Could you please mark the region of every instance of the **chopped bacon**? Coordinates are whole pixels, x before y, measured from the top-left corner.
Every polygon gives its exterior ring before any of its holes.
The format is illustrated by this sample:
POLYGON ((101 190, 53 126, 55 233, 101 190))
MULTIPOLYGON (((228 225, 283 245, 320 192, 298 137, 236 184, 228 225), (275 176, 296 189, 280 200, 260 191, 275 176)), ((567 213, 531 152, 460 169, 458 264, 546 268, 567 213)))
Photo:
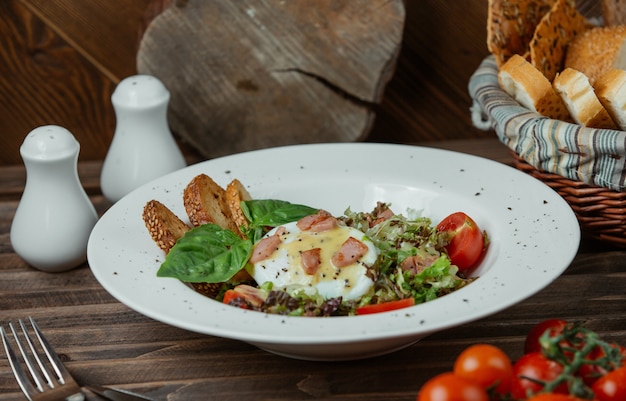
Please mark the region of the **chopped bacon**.
POLYGON ((278 248, 281 242, 281 235, 285 233, 285 227, 279 227, 275 233, 271 236, 261 239, 256 245, 250 258, 250 263, 254 263, 253 264, 266 259, 270 257, 278 248))
POLYGON ((348 266, 354 263, 366 253, 369 249, 367 245, 360 241, 350 236, 342 245, 338 251, 334 254, 331 260, 335 267, 343 267, 348 266))
POLYGON ((318 269, 321 262, 321 248, 315 248, 301 252, 301 259, 304 270, 307 274, 312 275, 316 273, 318 269))
POLYGON ((299 220, 296 224, 298 228, 302 231, 322 232, 330 230, 337 226, 337 219, 328 212, 323 210, 319 210, 316 214, 307 216, 299 220))
POLYGON ((424 270, 432 265, 438 258, 434 256, 431 255, 427 256, 412 256, 408 257, 401 263, 401 267, 403 271, 411 271, 411 273, 415 275, 420 273, 424 270))
POLYGON ((380 211, 377 215, 377 219, 372 222, 372 227, 380 223, 385 221, 394 216, 394 212, 390 209, 389 208, 385 208, 385 209, 380 211))

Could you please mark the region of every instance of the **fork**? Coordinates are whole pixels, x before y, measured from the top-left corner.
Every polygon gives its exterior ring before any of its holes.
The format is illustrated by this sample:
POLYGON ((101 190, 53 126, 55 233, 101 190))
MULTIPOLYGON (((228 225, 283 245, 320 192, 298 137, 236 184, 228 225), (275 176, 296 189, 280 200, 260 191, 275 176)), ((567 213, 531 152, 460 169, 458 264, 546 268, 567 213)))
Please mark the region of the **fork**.
POLYGON ((18 331, 13 324, 9 322, 9 329, 20 352, 24 363, 31 377, 29 377, 23 368, 9 340, 9 335, 1 325, 0 332, 9 363, 23 393, 29 401, 84 401, 85 397, 78 385, 66 369, 42 333, 32 317, 28 317, 38 343, 37 347, 21 318, 18 322, 19 327, 18 331), (18 333, 21 328, 21 335, 18 333), (42 359, 44 354, 46 358, 42 359))

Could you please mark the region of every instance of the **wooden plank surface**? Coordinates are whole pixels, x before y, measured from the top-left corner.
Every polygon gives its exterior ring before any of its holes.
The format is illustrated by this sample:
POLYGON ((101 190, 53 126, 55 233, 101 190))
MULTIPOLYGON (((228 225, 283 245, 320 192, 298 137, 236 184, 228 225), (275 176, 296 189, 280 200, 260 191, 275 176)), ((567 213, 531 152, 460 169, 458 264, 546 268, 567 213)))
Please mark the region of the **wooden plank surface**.
MULTIPOLYGON (((412 346, 392 354, 364 360, 335 363, 301 361, 273 355, 241 342, 188 332, 149 319, 118 302, 100 286, 86 264, 67 273, 53 274, 40 272, 30 267, 12 252, 9 238, 10 222, 17 206, 24 175, 21 166, 0 168, 0 324, 30 315, 34 317, 80 384, 104 384, 141 391, 159 401, 222 400, 368 400, 405 401, 414 400, 420 385, 437 373, 450 369, 457 354, 472 343, 486 342, 499 346, 513 358, 520 357, 525 335, 533 324, 547 318, 557 317, 580 322, 612 341, 626 344, 626 251, 592 243, 583 243, 581 250, 567 271, 545 289, 522 302, 492 316, 433 334, 412 346)), ((494 140, 435 143, 439 148, 460 149, 507 163, 511 161, 506 149, 494 140)), ((97 191, 100 162, 80 164, 80 174, 100 214, 110 206, 97 191)), ((0 350, 0 400, 19 400, 23 398, 0 350)), ((101 400, 96 395, 88 394, 88 401, 101 400)))

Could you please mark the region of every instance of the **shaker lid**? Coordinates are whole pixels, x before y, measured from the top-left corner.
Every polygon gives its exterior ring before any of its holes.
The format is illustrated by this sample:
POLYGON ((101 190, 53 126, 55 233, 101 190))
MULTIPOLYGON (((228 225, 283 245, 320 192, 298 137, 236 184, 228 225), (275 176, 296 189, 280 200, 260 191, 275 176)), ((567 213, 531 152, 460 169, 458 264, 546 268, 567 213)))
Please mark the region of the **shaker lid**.
POLYGON ((24 159, 52 160, 56 160, 65 158, 76 155, 80 149, 80 145, 73 135, 66 129, 62 127, 53 125, 47 125, 33 129, 25 138, 23 143, 20 148, 20 153, 24 159))
POLYGON ((150 75, 141 74, 128 77, 122 80, 118 85, 114 91, 111 98, 114 105, 129 108, 149 108, 169 101, 170 93, 161 81, 157 78, 150 75))

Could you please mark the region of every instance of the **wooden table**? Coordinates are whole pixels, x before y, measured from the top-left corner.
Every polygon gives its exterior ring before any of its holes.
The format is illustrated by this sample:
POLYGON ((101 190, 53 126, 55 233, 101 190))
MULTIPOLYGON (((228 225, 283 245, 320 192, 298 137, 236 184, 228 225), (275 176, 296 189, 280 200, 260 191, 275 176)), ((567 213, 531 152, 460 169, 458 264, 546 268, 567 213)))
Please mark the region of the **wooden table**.
MULTIPOLYGON (((626 344, 626 251, 601 244, 584 242, 574 261, 564 274, 548 287, 525 301, 492 316, 429 336, 411 347, 391 354, 371 359, 337 363, 300 361, 273 355, 241 342, 197 334, 162 324, 137 313, 117 301, 100 286, 86 265, 65 273, 49 274, 31 268, 12 251, 9 235, 11 221, 23 189, 25 174, 21 166, 0 167, 0 324, 32 315, 65 361, 68 368, 81 385, 101 384, 136 390, 152 396, 158 400, 296 400, 315 399, 338 400, 414 400, 422 383, 437 373, 450 369, 456 355, 469 344, 487 342, 501 347, 513 358, 520 357, 524 336, 532 325, 546 318, 558 317, 581 322, 610 340, 626 344)), ((428 145, 473 153, 507 163, 511 161, 507 150, 494 139, 432 143, 428 145)), ((78 165, 81 179, 99 212, 104 212, 109 205, 100 194, 98 181, 101 163, 89 162, 78 165)), ((2 352, 0 352, 0 400, 24 400, 2 352)), ((97 396, 89 394, 88 400, 100 400, 97 396)))

